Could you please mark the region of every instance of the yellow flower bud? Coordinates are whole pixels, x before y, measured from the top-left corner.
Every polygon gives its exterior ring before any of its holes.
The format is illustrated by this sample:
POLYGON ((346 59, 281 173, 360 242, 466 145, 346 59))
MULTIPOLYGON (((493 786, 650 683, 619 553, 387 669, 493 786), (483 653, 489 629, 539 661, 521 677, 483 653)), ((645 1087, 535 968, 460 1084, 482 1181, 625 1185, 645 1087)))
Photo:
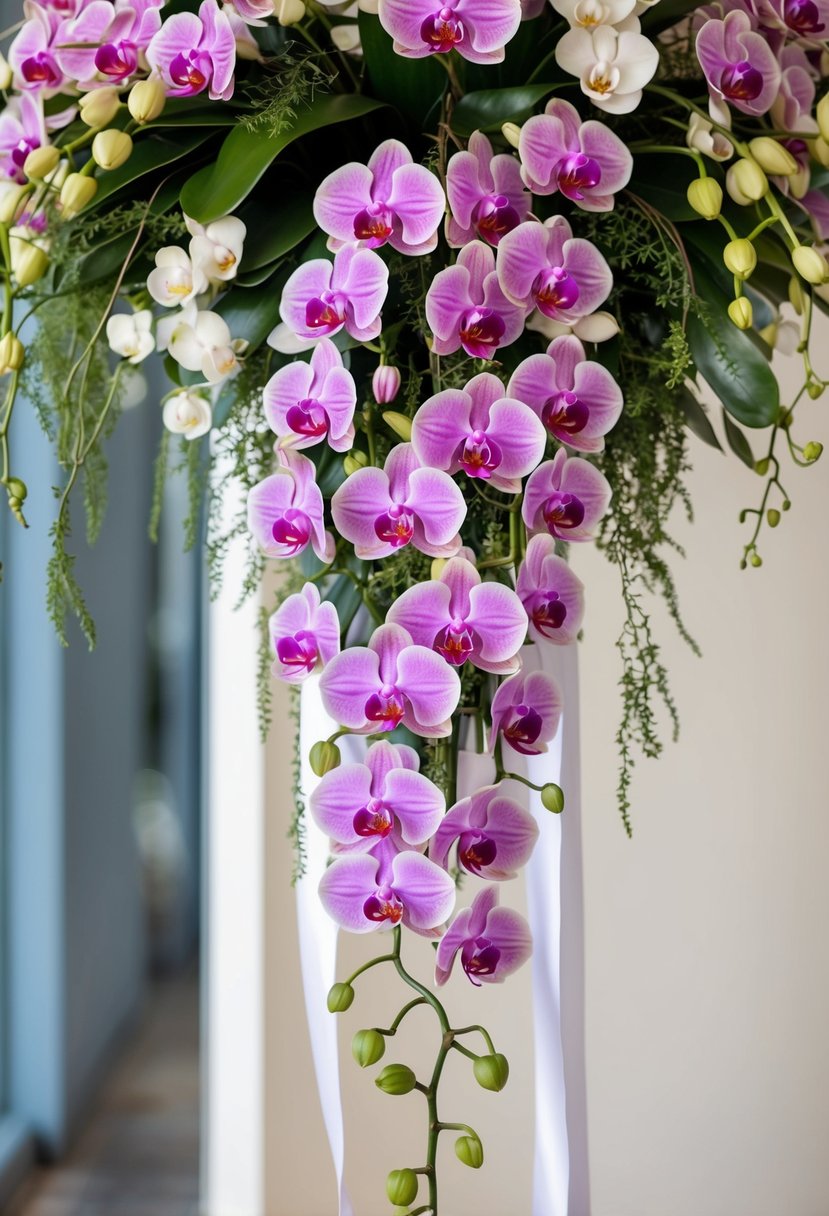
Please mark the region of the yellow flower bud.
POLYGON ((767 177, 757 162, 747 158, 741 158, 728 169, 726 176, 726 189, 733 200, 740 205, 744 206, 757 201, 765 196, 770 188, 767 177))
POLYGON ((820 398, 825 390, 825 386, 821 383, 817 381, 810 381, 807 387, 807 393, 811 400, 816 400, 820 398))
POLYGON ((94 197, 98 189, 98 185, 95 179, 87 175, 75 172, 68 175, 61 189, 60 196, 60 201, 64 217, 71 218, 80 212, 94 197))
POLYGON ((344 457, 343 466, 347 476, 350 476, 360 469, 366 467, 367 463, 367 459, 363 453, 358 452, 349 453, 344 457))
POLYGON ((690 183, 687 190, 687 199, 689 204, 699 215, 708 220, 716 219, 720 214, 723 198, 722 188, 714 178, 706 177, 694 180, 690 183))
POLYGON ((166 93, 162 81, 156 77, 152 77, 146 80, 139 81, 132 87, 127 100, 127 105, 132 118, 142 124, 154 120, 160 116, 166 103, 166 93))
POLYGON ((10 477, 6 484, 9 495, 15 497, 21 504, 26 498, 28 494, 28 490, 26 485, 21 479, 14 477, 10 477))
POLYGON ((810 151, 812 156, 824 167, 829 167, 829 144, 821 135, 810 142, 810 151))
POLYGON ((275 0, 275 13, 278 22, 281 26, 285 27, 293 25, 302 20, 305 15, 305 5, 302 0, 275 0))
POLYGON ((11 244, 13 272, 19 286, 23 288, 29 286, 43 277, 49 266, 49 258, 45 251, 38 246, 18 238, 11 237, 11 244))
POLYGON ((11 225, 18 219, 25 206, 25 201, 32 189, 29 185, 7 184, 0 195, 0 223, 11 225))
POLYGON ((798 171, 798 163, 789 150, 776 140, 768 136, 759 136, 749 141, 749 147, 753 158, 765 173, 786 176, 790 176, 798 171))
POLYGON ((503 124, 501 128, 503 136, 506 140, 513 148, 518 149, 520 140, 521 127, 513 122, 508 122, 503 124))
POLYGON ((412 433, 412 420, 407 416, 395 411, 385 411, 382 415, 383 420, 396 435, 405 442, 410 442, 412 433))
POLYGON ((133 142, 129 134, 114 128, 110 128, 97 134, 92 143, 92 156, 96 163, 105 171, 110 171, 118 168, 126 162, 132 154, 133 142))
POLYGON ((54 145, 45 145, 30 152, 24 163, 24 172, 28 178, 42 180, 56 168, 60 160, 60 152, 54 145))
POLYGON ((106 86, 86 94, 80 99, 79 106, 80 119, 89 127, 103 127, 112 121, 121 104, 118 89, 113 86, 106 86))
POLYGON ((803 447, 803 457, 807 462, 814 463, 820 458, 823 450, 823 444, 817 441, 810 441, 803 447))
MULTIPOLYGON (((8 332, 0 341, 0 375, 5 374, 10 371, 16 371, 22 367, 24 359, 24 347, 15 334, 8 332)), ((18 495, 18 497, 25 497, 25 495, 18 495)))
POLYGON ((757 254, 751 241, 743 238, 739 238, 728 243, 725 247, 723 253, 723 261, 730 272, 740 279, 747 279, 757 265, 757 254))
POLYGON ((829 94, 823 96, 816 107, 816 117, 821 137, 829 144, 829 94))
POLYGON ((793 264, 798 272, 806 281, 815 285, 819 285, 829 280, 829 264, 820 252, 813 247, 801 245, 794 249, 791 255, 793 264))
POLYGON ((753 319, 753 311, 751 303, 746 297, 742 296, 732 300, 728 307, 728 314, 732 322, 741 330, 745 330, 751 327, 753 319))
POLYGON ((439 579, 440 575, 447 564, 447 559, 443 558, 434 558, 431 564, 430 573, 431 579, 435 580, 439 579))

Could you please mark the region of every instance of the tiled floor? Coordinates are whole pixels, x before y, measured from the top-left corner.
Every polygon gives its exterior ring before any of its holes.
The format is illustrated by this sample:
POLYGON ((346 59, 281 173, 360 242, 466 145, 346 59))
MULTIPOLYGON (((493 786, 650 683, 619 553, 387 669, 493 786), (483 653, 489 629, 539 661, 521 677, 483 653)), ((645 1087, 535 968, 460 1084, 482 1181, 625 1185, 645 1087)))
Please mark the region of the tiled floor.
POLYGON ((134 1041, 115 1070, 88 1125, 66 1160, 56 1167, 39 1171, 7 1216, 195 1216, 198 1210, 198 1125, 199 1101, 198 1042, 198 982, 193 977, 159 986, 148 1006, 147 1016, 134 1041))

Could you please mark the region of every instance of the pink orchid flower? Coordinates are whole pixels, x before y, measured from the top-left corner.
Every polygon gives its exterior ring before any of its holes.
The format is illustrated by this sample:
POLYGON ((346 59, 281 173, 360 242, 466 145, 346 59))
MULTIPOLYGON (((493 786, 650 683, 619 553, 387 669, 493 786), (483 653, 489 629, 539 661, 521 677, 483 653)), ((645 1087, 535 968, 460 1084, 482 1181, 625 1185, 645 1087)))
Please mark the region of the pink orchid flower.
POLYGON ((514 910, 498 906, 498 891, 496 887, 487 887, 477 895, 470 908, 462 909, 452 921, 437 948, 435 982, 440 987, 449 979, 455 959, 460 951, 462 969, 475 987, 485 983, 500 983, 522 966, 532 954, 532 936, 526 920, 514 910))
POLYGON ((236 42, 230 21, 214 0, 202 0, 198 14, 186 11, 175 13, 167 18, 148 46, 146 56, 151 67, 160 74, 171 96, 193 96, 207 89, 211 100, 227 100, 233 95, 236 42))
POLYGON ((295 336, 308 341, 324 336, 332 336, 344 328, 357 341, 371 341, 379 334, 381 327, 380 313, 386 297, 388 284, 388 267, 373 250, 353 245, 341 249, 335 254, 333 263, 326 259, 313 259, 299 266, 290 276, 283 290, 280 311, 283 320, 295 336))
POLYGON ((41 95, 23 92, 18 98, 12 98, 0 114, 0 178, 22 184, 27 180, 22 168, 30 152, 48 143, 41 95))
POLYGON ((335 249, 358 241, 372 250, 387 243, 399 252, 415 256, 431 252, 437 245, 437 231, 444 214, 445 198, 439 180, 429 169, 414 163, 408 149, 397 140, 391 139, 380 144, 366 164, 350 163, 334 171, 318 187, 314 201, 314 215, 318 224, 330 237, 329 248, 335 249))
POLYGON ((546 353, 529 356, 516 369, 509 382, 508 395, 526 403, 535 413, 553 437, 579 451, 598 452, 604 448, 604 436, 617 422, 623 406, 622 392, 611 373, 599 363, 587 360, 582 343, 574 335, 561 335, 551 343, 546 353))
POLYGON ((319 886, 320 899, 328 915, 343 928, 353 933, 366 933, 383 928, 388 929, 401 923, 421 935, 432 937, 439 936, 439 930, 451 914, 456 899, 455 884, 451 877, 421 853, 408 850, 396 854, 390 846, 379 846, 375 853, 344 856, 334 861, 325 872, 319 886))
POLYGON ((329 564, 335 555, 335 540, 324 528, 322 495, 315 481, 315 465, 300 453, 285 449, 280 451, 281 468, 252 488, 248 497, 248 527, 267 557, 290 558, 304 551, 310 543, 318 558, 329 564))
POLYGON ((326 440, 335 451, 346 451, 352 447, 355 433, 353 422, 356 400, 356 388, 352 375, 343 365, 342 356, 333 342, 325 338, 316 343, 309 363, 297 360, 281 368, 271 377, 263 392, 266 417, 271 429, 282 439, 288 439, 294 449, 306 448, 326 440))
POLYGON ((497 690, 491 705, 492 725, 490 740, 491 751, 499 735, 514 750, 525 755, 538 755, 546 752, 559 727, 562 709, 562 698, 557 685, 552 677, 541 671, 522 671, 502 682, 497 690))
POLYGON ((554 99, 548 103, 544 114, 533 116, 520 128, 519 152, 523 182, 537 195, 549 195, 559 191, 584 210, 607 211, 613 208, 616 194, 628 184, 634 160, 625 143, 601 121, 590 120, 583 122, 576 108, 564 99, 554 99))
POLYGON ((517 576, 516 589, 529 619, 529 635, 534 641, 567 644, 575 641, 581 628, 584 614, 584 586, 563 558, 555 554, 556 540, 546 532, 531 538, 517 576))
POLYGON ((562 447, 553 460, 540 465, 527 482, 521 516, 530 532, 547 531, 558 540, 585 541, 592 539, 594 529, 608 509, 612 492, 607 481, 598 469, 583 459, 569 458, 562 447))
POLYGON ((394 730, 401 722, 415 733, 428 737, 443 737, 451 733, 451 719, 460 697, 460 681, 455 671, 433 650, 414 644, 408 632, 397 625, 385 624, 374 631, 367 647, 350 647, 330 661, 321 676, 320 687, 325 709, 334 720, 355 733, 368 734, 394 730))
POLYGON ((394 52, 406 57, 419 58, 435 53, 447 53, 454 50, 473 63, 497 63, 503 61, 505 44, 517 33, 522 17, 521 0, 451 0, 443 5, 437 0, 379 0, 378 12, 382 27, 394 38, 394 52))
POLYGON ((447 169, 447 193, 451 214, 447 221, 447 239, 450 246, 461 247, 479 238, 496 247, 503 236, 528 218, 531 199, 522 182, 520 166, 512 155, 501 153, 494 155, 491 143, 485 135, 476 130, 469 139, 468 150, 457 152, 450 158, 447 169))
POLYGON ((60 91, 65 79, 57 60, 55 47, 60 21, 59 16, 54 12, 32 5, 27 11, 27 18, 9 48, 8 61, 14 72, 14 86, 22 91, 38 92, 48 97, 60 91))
POLYGON ((471 478, 486 480, 503 492, 514 494, 521 489, 521 478, 532 471, 543 457, 546 440, 545 431, 535 414, 518 396, 506 392, 500 378, 489 373, 482 373, 470 380, 464 389, 447 389, 428 399, 417 411, 412 425, 412 443, 420 463, 452 474, 461 471, 471 478))
POLYGON ((316 824, 339 845, 339 852, 368 852, 387 839, 400 851, 412 846, 422 846, 436 831, 445 814, 445 800, 440 790, 420 772, 418 753, 411 748, 380 740, 367 749, 364 763, 345 764, 325 774, 309 798, 309 806, 316 824))
POLYGON ((506 297, 526 309, 537 307, 544 316, 568 324, 596 311, 607 298, 613 285, 612 273, 604 257, 590 241, 573 237, 570 225, 563 216, 556 216, 544 223, 525 223, 506 235, 499 245, 497 268, 499 284, 506 297))
POLYGON ((483 582, 474 565, 463 557, 454 557, 442 570, 438 579, 410 587, 394 602, 386 619, 405 628, 417 644, 432 648, 452 666, 461 667, 467 660, 480 669, 499 674, 514 672, 518 667, 517 653, 526 638, 527 617, 518 595, 509 587, 497 582, 483 582))
POLYGON ((457 843, 457 862, 463 869, 486 879, 504 881, 515 877, 519 869, 529 860, 538 836, 538 827, 534 818, 522 805, 502 793, 500 784, 483 788, 455 804, 445 815, 430 845, 429 856, 438 864, 447 869, 451 847, 457 843))
POLYGON ((276 660, 271 669, 274 676, 285 681, 295 683, 303 680, 314 671, 323 667, 340 651, 340 628, 337 610, 333 603, 321 601, 319 590, 314 583, 306 583, 301 592, 288 597, 269 618, 269 633, 276 660))
POLYGON ((354 545, 357 556, 364 560, 386 557, 408 544, 433 557, 449 557, 457 553, 460 543, 458 531, 466 515, 466 506, 461 491, 446 473, 433 468, 421 467, 412 444, 400 444, 392 449, 382 470, 372 466, 357 470, 346 479, 333 496, 331 506, 334 523, 340 534, 354 545))
POLYGON ((142 0, 134 0, 124 8, 104 0, 92 0, 79 11, 78 16, 61 24, 56 49, 56 57, 61 70, 82 89, 94 87, 103 76, 109 83, 116 84, 132 76, 139 67, 139 58, 162 25, 158 4, 142 0))
POLYGON ((752 28, 755 22, 747 12, 733 8, 721 21, 709 16, 696 34, 696 53, 709 87, 709 91, 715 102, 727 102, 745 114, 760 115, 768 111, 777 96, 780 82, 780 66, 766 34, 752 28))
POLYGON ((435 277, 426 297, 426 317, 434 335, 433 350, 440 355, 452 354, 461 347, 471 356, 484 359, 491 358, 497 349, 509 345, 522 333, 527 310, 508 299, 500 287, 495 268, 495 256, 490 246, 475 240, 461 250, 456 264, 441 271, 435 277))

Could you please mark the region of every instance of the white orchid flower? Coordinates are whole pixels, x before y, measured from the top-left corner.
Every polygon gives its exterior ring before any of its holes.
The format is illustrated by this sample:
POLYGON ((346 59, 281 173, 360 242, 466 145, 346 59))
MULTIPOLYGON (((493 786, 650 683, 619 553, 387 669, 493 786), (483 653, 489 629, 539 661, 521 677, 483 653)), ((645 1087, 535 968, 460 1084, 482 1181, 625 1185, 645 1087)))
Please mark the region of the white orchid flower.
POLYGON ((556 48, 556 62, 566 71, 579 78, 582 91, 598 107, 610 113, 628 113, 637 107, 641 99, 643 87, 653 76, 658 66, 659 56, 657 49, 645 36, 631 29, 619 32, 606 24, 591 31, 584 28, 573 28, 563 35, 556 48))
POLYGON ((246 231, 246 225, 235 216, 226 216, 205 226, 185 216, 185 222, 192 238, 189 247, 190 258, 194 266, 198 268, 210 283, 226 282, 235 278, 242 255, 246 231))
POLYGON ((553 8, 566 18, 571 27, 580 27, 591 30, 603 25, 614 25, 622 21, 634 11, 636 0, 552 0, 553 8))
POLYGON ((137 365, 156 350, 152 329, 153 314, 150 309, 144 309, 131 314, 117 314, 109 317, 106 326, 106 333, 110 348, 117 354, 128 360, 130 364, 137 365))
POLYGON ((281 322, 272 330, 267 339, 267 344, 279 353, 284 354, 299 354, 313 349, 316 345, 316 339, 305 340, 295 335, 288 325, 281 322))
POLYGON ((163 407, 163 424, 171 433, 183 435, 189 440, 195 440, 208 432, 212 426, 212 408, 210 402, 202 394, 184 390, 169 397, 163 407))
POLYGON ((690 117, 686 140, 687 146, 716 161, 721 162, 728 160, 734 155, 734 149, 732 143, 700 115, 694 112, 690 117))
POLYGON ((168 307, 185 304, 207 290, 208 282, 204 272, 192 262, 186 251, 178 246, 168 246, 159 250, 155 257, 156 268, 148 275, 147 288, 155 301, 168 307))
POLYGON ((238 356, 249 345, 243 340, 233 340, 226 322, 218 314, 208 310, 203 310, 179 320, 169 337, 168 349, 171 356, 186 370, 200 372, 208 383, 217 384, 234 374, 239 368, 238 356))
POLYGON ((567 324, 547 317, 536 309, 526 323, 527 329, 541 334, 550 341, 557 337, 568 334, 575 334, 582 342, 597 343, 609 340, 619 333, 620 329, 615 317, 607 311, 600 310, 579 319, 572 324, 567 324))

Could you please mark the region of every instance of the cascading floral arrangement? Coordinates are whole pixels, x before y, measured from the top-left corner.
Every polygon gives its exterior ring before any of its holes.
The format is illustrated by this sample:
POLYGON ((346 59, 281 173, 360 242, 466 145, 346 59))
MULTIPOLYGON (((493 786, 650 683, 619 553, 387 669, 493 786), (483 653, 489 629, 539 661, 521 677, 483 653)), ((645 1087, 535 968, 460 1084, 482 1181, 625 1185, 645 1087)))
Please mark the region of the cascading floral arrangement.
MULTIPOLYGON (((724 7, 660 0, 366 0, 355 5, 309 0, 27 0, 0 69, 7 103, 0 117, 0 252, 5 293, 0 365, 8 384, 0 421, 1 476, 12 514, 23 524, 27 489, 11 448, 16 397, 37 410, 65 472, 56 507, 48 605, 62 640, 72 612, 92 644, 95 632, 68 551, 71 495, 81 479, 90 541, 99 532, 106 496, 105 442, 149 355, 161 351, 172 386, 165 399, 151 531, 155 533, 174 435, 192 488, 188 541, 197 539, 204 488, 209 490, 207 553, 217 578, 228 546, 248 532, 254 543, 244 594, 257 589, 265 560, 284 564, 277 609, 264 609, 263 714, 267 717, 269 673, 296 686, 317 672, 322 704, 340 729, 312 749, 311 814, 333 843, 319 895, 332 918, 353 933, 390 929, 392 946, 358 971, 387 961, 413 993, 390 1027, 359 1030, 352 1049, 360 1066, 375 1065, 410 1010, 426 1003, 436 1012, 440 1042, 432 1076, 423 1082, 403 1063, 383 1067, 376 1083, 390 1095, 421 1090, 429 1107, 426 1160, 388 1175, 388 1199, 401 1210, 438 1215, 437 1139, 453 1128, 460 1162, 481 1166, 483 1145, 471 1126, 441 1120, 437 1086, 449 1054, 469 1056, 480 1085, 501 1090, 509 1070, 483 1026, 454 1030, 432 987, 415 978, 401 960, 402 930, 434 940, 436 985, 458 968, 475 985, 502 981, 530 956, 530 928, 498 895, 530 857, 540 826, 519 795, 529 785, 549 813, 564 809, 560 788, 528 782, 509 757, 542 755, 559 728, 562 695, 536 655, 579 638, 584 588, 566 561, 569 544, 596 539, 620 571, 623 604, 620 805, 627 828, 633 751, 659 754, 655 701, 677 716, 642 594, 658 591, 686 639, 666 558, 671 508, 688 503, 686 433, 730 450, 765 482, 741 562, 759 567, 758 536, 792 506, 781 481, 781 451, 803 466, 820 457, 820 444, 795 441, 795 411, 826 388, 809 357, 813 311, 828 309, 829 103, 825 96, 827 0, 734 0, 724 7), (493 783, 458 796, 458 748, 492 754, 493 783), (769 362, 774 349, 800 353, 804 383, 785 404, 769 362), (247 506, 227 529, 217 504, 241 483, 247 506), (358 762, 343 764, 336 739, 345 734, 372 739, 358 762), (703 380, 723 408, 718 428, 698 395, 703 380), (475 881, 472 905, 454 911, 461 875, 475 881), (758 458, 743 428, 765 432, 758 458)), ((356 974, 329 993, 333 1013, 351 1007, 356 974)), ((302 869, 302 792, 293 829, 302 869)))

